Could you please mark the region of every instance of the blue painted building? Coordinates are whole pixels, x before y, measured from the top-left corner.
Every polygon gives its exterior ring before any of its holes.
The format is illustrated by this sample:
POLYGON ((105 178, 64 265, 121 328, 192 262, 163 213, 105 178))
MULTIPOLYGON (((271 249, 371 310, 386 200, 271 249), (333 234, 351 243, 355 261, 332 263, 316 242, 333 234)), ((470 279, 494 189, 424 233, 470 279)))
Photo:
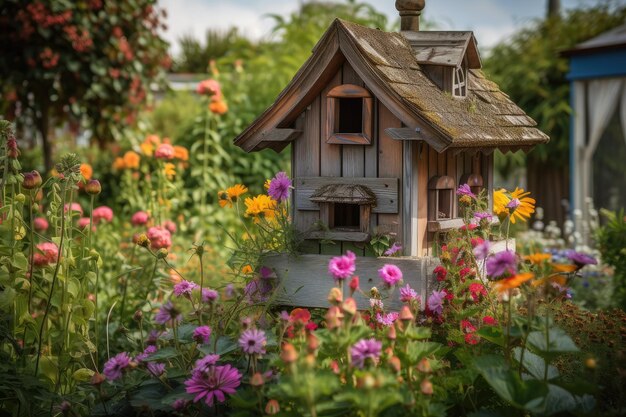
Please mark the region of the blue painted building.
POLYGON ((570 150, 571 172, 571 193, 573 205, 584 217, 588 217, 592 202, 595 209, 604 208, 614 210, 626 207, 626 24, 587 41, 564 53, 570 60, 570 70, 568 77, 571 83, 571 104, 573 111, 571 122, 570 150))

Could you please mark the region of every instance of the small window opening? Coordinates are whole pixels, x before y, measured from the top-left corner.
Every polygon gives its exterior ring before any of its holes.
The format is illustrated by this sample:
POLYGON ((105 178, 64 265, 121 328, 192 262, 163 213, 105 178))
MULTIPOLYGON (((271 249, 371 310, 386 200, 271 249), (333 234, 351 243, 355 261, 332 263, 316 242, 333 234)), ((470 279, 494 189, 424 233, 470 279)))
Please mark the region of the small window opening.
POLYGON ((450 199, 450 192, 440 191, 438 194, 438 212, 436 218, 437 220, 442 219, 448 219, 452 218, 452 207, 450 199))
POLYGON ((363 98, 339 98, 338 100, 339 104, 338 119, 337 129, 335 133, 362 133, 363 129, 363 98))
POLYGON ((334 228, 355 229, 360 229, 360 206, 356 204, 335 203, 334 208, 334 228))
POLYGON ((465 97, 467 92, 466 89, 466 70, 464 65, 463 65, 456 68, 454 72, 453 79, 453 95, 456 97, 465 97))

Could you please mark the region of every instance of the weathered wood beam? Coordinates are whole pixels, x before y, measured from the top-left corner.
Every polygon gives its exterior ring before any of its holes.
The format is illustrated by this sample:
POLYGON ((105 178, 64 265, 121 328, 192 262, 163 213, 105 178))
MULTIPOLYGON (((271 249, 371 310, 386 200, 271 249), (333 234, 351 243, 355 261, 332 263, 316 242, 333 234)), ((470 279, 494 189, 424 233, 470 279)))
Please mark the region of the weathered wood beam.
POLYGON ((365 242, 369 241, 370 237, 368 233, 353 231, 355 232, 349 231, 322 230, 318 231, 310 231, 306 233, 304 237, 308 240, 327 240, 349 242, 365 242))
POLYGON ((261 138, 261 142, 288 142, 293 140, 297 138, 301 133, 302 135, 302 130, 285 128, 275 128, 262 133, 261 138))

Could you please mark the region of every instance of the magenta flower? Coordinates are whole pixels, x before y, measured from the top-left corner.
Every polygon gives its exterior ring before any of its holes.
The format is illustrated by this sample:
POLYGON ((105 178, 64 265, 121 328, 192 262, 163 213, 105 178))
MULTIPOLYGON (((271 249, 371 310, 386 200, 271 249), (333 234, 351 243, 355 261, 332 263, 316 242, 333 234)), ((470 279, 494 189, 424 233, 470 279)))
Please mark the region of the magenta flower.
POLYGON ((332 258, 329 263, 329 272, 334 280, 343 280, 350 277, 354 273, 356 268, 355 263, 356 256, 353 252, 347 251, 345 255, 332 258))
POLYGON ((65 204, 64 208, 64 212, 67 213, 69 209, 70 210, 73 212, 78 212, 82 217, 83 213, 83 210, 79 203, 74 202, 70 204, 65 204))
POLYGON ((463 185, 459 186, 456 192, 457 195, 462 195, 460 196, 466 195, 472 197, 472 198, 476 198, 476 196, 471 190, 470 186, 467 184, 461 184, 463 185))
POLYGON ((218 292, 215 290, 207 288, 203 288, 202 291, 202 301, 206 303, 212 302, 217 300, 219 296, 218 292))
POLYGON ((101 206, 93 209, 92 215, 94 223, 97 224, 102 221, 111 222, 113 219, 113 211, 110 207, 106 206, 101 206))
POLYGON ((384 252, 384 255, 387 256, 391 256, 401 251, 402 249, 402 245, 401 245, 396 242, 394 242, 394 244, 384 252))
POLYGON ((218 360, 219 360, 220 356, 216 354, 209 354, 195 362, 193 372, 206 372, 209 368, 215 366, 218 360))
POLYGON ((180 321, 182 320, 182 316, 179 312, 173 305, 171 301, 168 301, 167 303, 161 306, 159 310, 155 316, 154 321, 159 324, 165 324, 173 320, 180 321))
POLYGON ((363 368, 367 359, 371 359, 373 362, 377 362, 381 354, 382 343, 373 338, 368 339, 362 339, 355 343, 350 349, 351 359, 352 365, 359 368, 363 368))
POLYGON ((193 333, 193 338, 197 343, 204 344, 208 344, 211 333, 211 329, 209 326, 203 325, 205 326, 200 326, 195 329, 193 333))
POLYGON ((52 242, 44 242, 36 245, 36 249, 42 253, 35 253, 33 256, 33 262, 34 266, 42 267, 50 265, 56 263, 58 258, 59 252, 58 246, 52 242))
POLYGON ((490 242, 486 240, 481 243, 477 245, 476 246, 473 250, 473 253, 477 260, 482 260, 486 259, 489 254, 490 246, 490 242))
POLYGON ((292 185, 292 182, 285 172, 278 172, 274 178, 270 182, 268 190, 268 195, 273 199, 279 202, 289 199, 289 191, 292 185))
POLYGON ((382 268, 378 270, 379 277, 387 287, 391 287, 402 281, 403 275, 400 269, 395 265, 389 264, 385 264, 382 268))
POLYGON ((146 234, 151 243, 151 247, 154 249, 159 249, 164 248, 168 249, 172 245, 171 234, 168 230, 160 226, 157 226, 149 228, 146 234))
POLYGON ((441 315, 443 312, 443 303, 447 294, 445 290, 438 291, 434 290, 427 300, 428 309, 434 314, 441 315))
POLYGON ((104 366, 103 371, 104 376, 110 381, 114 381, 121 378, 124 370, 129 367, 131 359, 126 352, 121 352, 107 361, 104 366))
POLYGON ((483 220, 491 221, 492 217, 493 217, 492 214, 491 214, 487 212, 475 212, 474 215, 474 219, 479 223, 483 220))
POLYGON ((593 257, 587 254, 573 251, 569 251, 566 256, 580 269, 586 265, 592 264, 595 265, 597 264, 597 260, 593 257))
POLYGON ((33 221, 33 225, 35 230, 40 233, 44 232, 49 228, 49 224, 47 220, 45 218, 41 217, 36 217, 33 221))
POLYGON ((158 146, 154 154, 154 157, 158 159, 162 159, 167 160, 173 159, 175 155, 175 151, 172 145, 170 144, 165 143, 158 146))
POLYGON ((400 301, 406 303, 410 302, 413 300, 417 300, 419 297, 414 289, 411 288, 409 284, 408 283, 405 287, 401 287, 399 291, 400 293, 400 301))
POLYGON ((136 226, 144 225, 148 222, 149 218, 149 214, 147 212, 143 211, 138 211, 132 215, 131 219, 131 223, 136 226))
POLYGON ((208 406, 212 406, 215 399, 219 402, 224 402, 226 398, 224 394, 235 394, 236 388, 240 385, 242 376, 238 370, 228 364, 223 366, 213 366, 202 372, 194 371, 191 378, 185 381, 186 389, 187 394, 196 394, 193 401, 197 402, 203 399, 208 406))
POLYGON ((145 348, 143 352, 139 354, 134 358, 135 362, 142 362, 149 358, 149 356, 157 351, 157 350, 156 346, 152 345, 150 345, 145 348))
POLYGON ((499 252, 492 256, 487 259, 486 264, 486 270, 488 275, 492 278, 497 278, 502 276, 506 274, 509 275, 514 275, 516 272, 516 257, 514 252, 508 250, 504 250, 506 251, 499 252))
POLYGON ((521 203, 519 199, 515 198, 512 198, 506 206, 508 208, 514 210, 518 208, 521 203))
POLYGON ((155 376, 153 377, 158 377, 162 375, 165 371, 165 364, 162 363, 150 362, 147 365, 147 369, 151 375, 155 376))
POLYGON ((240 346, 245 353, 251 355, 261 355, 266 353, 265 346, 267 342, 265 332, 261 330, 253 329, 248 329, 242 333, 238 341, 240 346))
POLYGON ((380 324, 388 327, 390 326, 398 319, 399 313, 395 312, 391 312, 387 314, 381 314, 380 312, 376 314, 376 321, 380 324))
POLYGON ((199 287, 196 283, 185 280, 182 280, 182 281, 174 285, 173 290, 174 294, 179 297, 182 296, 191 296, 192 291, 199 287))
POLYGON ((183 398, 179 398, 172 403, 172 407, 174 410, 179 412, 184 410, 190 402, 189 400, 183 398))

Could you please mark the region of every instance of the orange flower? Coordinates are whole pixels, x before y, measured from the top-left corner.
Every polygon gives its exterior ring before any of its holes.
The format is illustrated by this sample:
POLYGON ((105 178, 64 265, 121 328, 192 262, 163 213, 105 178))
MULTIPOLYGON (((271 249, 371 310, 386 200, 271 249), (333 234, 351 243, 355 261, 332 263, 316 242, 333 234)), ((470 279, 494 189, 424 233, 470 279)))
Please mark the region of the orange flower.
POLYGON ((511 277, 500 280, 494 283, 494 288, 498 293, 502 293, 508 290, 519 287, 523 283, 531 279, 535 276, 533 273, 521 273, 511 277))
POLYGON ((189 155, 188 151, 185 147, 179 146, 174 146, 174 157, 182 161, 186 161, 189 159, 189 155))
POLYGON ((562 273, 567 273, 575 271, 578 267, 576 265, 568 264, 551 264, 553 272, 562 273))
POLYGON ((219 205, 223 208, 227 206, 231 207, 233 206, 232 202, 228 196, 227 192, 223 190, 222 190, 218 192, 218 201, 219 205))
POLYGON ((534 287, 536 287, 549 283, 555 283, 561 286, 565 285, 567 281, 566 277, 560 274, 553 274, 551 275, 534 281, 530 284, 534 287))
POLYGON ((523 258, 529 261, 533 264, 540 264, 545 261, 550 260, 552 256, 551 254, 543 253, 533 253, 535 254, 528 255, 523 258))
POLYGON ((228 110, 228 107, 225 101, 218 99, 219 100, 212 101, 209 105, 209 109, 212 113, 216 114, 221 115, 225 114, 228 110))
POLYGON ((136 152, 132 151, 127 151, 124 155, 123 157, 125 168, 134 169, 139 169, 140 157, 136 152))
POLYGON ((245 265, 244 267, 243 265, 242 272, 244 274, 251 274, 253 271, 252 267, 249 265, 245 265))
POLYGON ((232 203, 236 201, 240 196, 244 194, 248 191, 247 187, 241 184, 237 184, 231 187, 230 187, 224 191, 223 190, 218 192, 218 199, 220 207, 224 207, 227 206, 232 207, 232 203))
POLYGON ((164 173, 168 179, 172 179, 176 173, 175 166, 173 163, 165 163, 164 166, 164 173))
POLYGON ((116 170, 121 170, 125 169, 126 166, 123 158, 121 157, 116 157, 113 164, 113 168, 116 170))
POLYGON ((86 163, 84 163, 80 165, 80 170, 81 174, 85 180, 89 180, 92 178, 93 172, 92 166, 86 163))

